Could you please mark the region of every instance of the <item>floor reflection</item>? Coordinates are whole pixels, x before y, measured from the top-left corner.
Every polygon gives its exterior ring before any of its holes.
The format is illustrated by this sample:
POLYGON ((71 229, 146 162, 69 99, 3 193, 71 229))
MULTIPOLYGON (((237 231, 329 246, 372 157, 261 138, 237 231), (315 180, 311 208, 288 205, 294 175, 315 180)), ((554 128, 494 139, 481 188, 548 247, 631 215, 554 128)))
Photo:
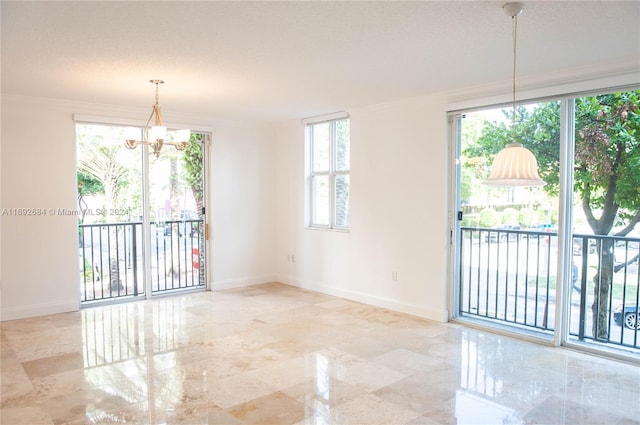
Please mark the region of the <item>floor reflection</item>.
POLYGON ((457 423, 466 424, 486 425, 501 424, 505 425, 512 424, 521 424, 525 423, 522 417, 513 410, 490 400, 466 391, 457 391, 455 402, 455 415, 457 423))
MULTIPOLYGON (((83 310, 82 319, 84 370, 85 380, 88 386, 102 390, 107 398, 119 398, 126 405, 135 406, 148 416, 150 423, 158 423, 156 419, 172 415, 183 401, 184 372, 182 368, 184 361, 178 358, 177 348, 189 345, 186 319, 186 298, 173 298, 151 303, 141 302, 83 310)), ((126 421, 127 413, 105 412, 101 406, 88 405, 86 411, 87 420, 92 423, 126 421)))

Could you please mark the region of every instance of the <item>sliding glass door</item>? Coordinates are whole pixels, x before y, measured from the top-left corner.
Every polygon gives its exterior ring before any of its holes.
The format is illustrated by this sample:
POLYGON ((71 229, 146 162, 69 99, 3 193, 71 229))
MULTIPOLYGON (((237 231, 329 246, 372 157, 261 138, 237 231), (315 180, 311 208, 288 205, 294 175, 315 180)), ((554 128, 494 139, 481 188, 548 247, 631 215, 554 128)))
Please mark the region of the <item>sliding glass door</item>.
POLYGON ((70 212, 78 216, 79 260, 79 273, 81 300, 82 304, 127 299, 136 299, 162 293, 206 288, 205 199, 205 134, 192 133, 190 147, 182 153, 169 146, 164 148, 159 158, 149 154, 145 146, 130 151, 123 145, 124 127, 87 123, 76 123, 77 147, 78 209, 70 212))
POLYGON ((638 325, 640 234, 636 225, 640 220, 640 127, 640 91, 632 91, 600 94, 518 106, 512 129, 511 111, 498 108, 459 112, 450 115, 452 142, 455 154, 455 200, 452 227, 454 316, 461 320, 469 320, 548 340, 625 353, 640 353, 638 325), (546 185, 542 187, 489 187, 481 184, 488 175, 494 156, 515 136, 516 140, 532 151, 537 158, 540 174, 546 185))
POLYGON ((572 162, 574 186, 573 194, 574 204, 571 226, 573 233, 571 286, 569 341, 588 341, 597 345, 612 345, 637 352, 640 347, 640 321, 638 313, 640 276, 638 268, 640 253, 640 128, 640 91, 628 91, 575 98, 575 154, 572 162))
POLYGON ((159 293, 175 289, 201 287, 206 285, 204 269, 205 264, 204 185, 204 145, 203 134, 194 134, 191 139, 191 145, 183 152, 170 147, 165 148, 158 159, 153 155, 149 157, 149 184, 148 197, 151 247, 150 266, 152 293, 159 293))
MULTIPOLYGON (((557 266, 558 191, 557 187, 492 187, 482 184, 489 172, 492 159, 513 137, 510 118, 512 110, 488 109, 458 115, 456 121, 459 151, 458 160, 457 251, 459 262, 457 269, 457 311, 459 316, 481 320, 491 324, 510 325, 548 334, 553 333, 556 310, 555 290, 558 283, 557 266)), ((559 162, 559 102, 522 105, 517 108, 516 141, 530 148, 543 145, 547 155, 539 161, 541 175, 546 178, 553 174, 559 162), (531 131, 542 115, 551 124, 543 132, 531 131)))

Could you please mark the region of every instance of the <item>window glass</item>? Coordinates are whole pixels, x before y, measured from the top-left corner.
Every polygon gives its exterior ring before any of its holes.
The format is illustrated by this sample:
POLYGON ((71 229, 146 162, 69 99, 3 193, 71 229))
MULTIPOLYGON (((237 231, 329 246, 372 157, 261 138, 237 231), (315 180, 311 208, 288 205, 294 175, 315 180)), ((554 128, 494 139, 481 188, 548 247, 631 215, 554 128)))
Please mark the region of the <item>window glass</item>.
POLYGON ((335 197, 336 201, 335 206, 335 226, 340 227, 349 227, 349 207, 350 175, 337 175, 335 179, 335 197))
POLYGON ((322 176, 317 176, 313 177, 312 184, 313 188, 312 189, 314 201, 313 206, 313 224, 329 226, 329 176, 324 175, 322 176))
POLYGON ((307 157, 310 161, 308 168, 309 172, 307 176, 309 194, 308 223, 309 227, 319 227, 333 229, 348 229, 350 222, 349 204, 350 188, 349 168, 350 164, 350 124, 348 119, 340 119, 332 121, 310 124, 307 129, 307 157))
POLYGON ((338 171, 344 171, 349 169, 350 159, 350 129, 348 120, 336 121, 336 151, 335 155, 336 169, 338 171))
POLYGON ((512 108, 492 109, 466 113, 459 121, 461 154, 459 158, 460 168, 459 196, 460 228, 459 310, 461 315, 496 322, 506 322, 547 332, 553 330, 554 321, 548 319, 556 314, 555 289, 558 280, 557 269, 559 201, 558 196, 558 167, 560 155, 560 102, 545 102, 517 106, 514 120, 512 108), (521 144, 536 157, 540 177, 546 182, 545 186, 514 186, 496 187, 485 184, 498 155, 506 146, 514 141, 521 144))
POLYGON ((321 123, 313 126, 312 135, 313 153, 312 151, 313 159, 313 171, 316 172, 329 171, 330 165, 330 145, 331 123, 321 123))

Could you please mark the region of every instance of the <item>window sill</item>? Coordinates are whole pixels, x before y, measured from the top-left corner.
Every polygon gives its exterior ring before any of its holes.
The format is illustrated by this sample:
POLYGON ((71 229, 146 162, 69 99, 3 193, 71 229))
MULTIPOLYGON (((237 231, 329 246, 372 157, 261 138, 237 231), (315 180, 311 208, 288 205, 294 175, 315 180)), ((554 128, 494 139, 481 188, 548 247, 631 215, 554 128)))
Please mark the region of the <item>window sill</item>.
POLYGON ((305 230, 320 231, 324 231, 342 233, 350 233, 350 228, 333 228, 329 227, 313 226, 305 226, 305 230))

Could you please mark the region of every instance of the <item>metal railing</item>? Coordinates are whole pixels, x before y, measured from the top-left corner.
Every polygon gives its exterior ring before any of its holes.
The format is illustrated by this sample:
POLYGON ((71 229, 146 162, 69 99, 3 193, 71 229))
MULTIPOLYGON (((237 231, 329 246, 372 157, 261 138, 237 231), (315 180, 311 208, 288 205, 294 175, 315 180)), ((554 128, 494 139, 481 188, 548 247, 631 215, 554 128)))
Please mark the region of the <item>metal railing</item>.
MULTIPOLYGON (((554 329, 556 305, 556 287, 561 280, 556 277, 558 240, 557 233, 495 228, 462 227, 460 235, 459 298, 460 316, 470 316, 504 324, 551 333, 554 329)), ((569 335, 577 340, 589 340, 636 349, 640 348, 638 321, 639 286, 638 259, 640 255, 640 239, 619 237, 573 234, 572 284, 569 335)))
MULTIPOLYGON (((102 224, 83 224, 79 225, 81 303, 86 303, 128 297, 145 296, 143 256, 143 235, 141 222, 125 222, 102 224)), ((187 288, 202 288, 206 286, 203 263, 204 257, 204 229, 202 220, 177 220, 151 223, 150 274, 152 293, 158 293, 187 288)))
POLYGON ((640 348, 640 321, 638 317, 640 294, 640 275, 639 271, 640 239, 623 237, 574 234, 573 246, 572 301, 570 335, 579 340, 590 340, 600 343, 613 344, 636 349, 640 348))

